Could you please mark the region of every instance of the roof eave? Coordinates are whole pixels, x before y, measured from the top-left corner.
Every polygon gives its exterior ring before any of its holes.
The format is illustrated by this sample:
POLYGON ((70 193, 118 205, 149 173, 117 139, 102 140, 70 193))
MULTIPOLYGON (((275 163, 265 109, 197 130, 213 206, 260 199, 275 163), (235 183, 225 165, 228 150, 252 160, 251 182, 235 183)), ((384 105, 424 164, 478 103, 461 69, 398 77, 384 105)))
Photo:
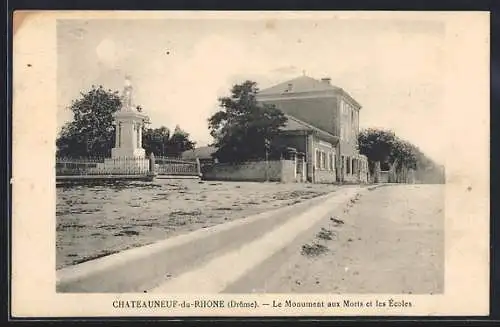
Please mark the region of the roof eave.
POLYGON ((315 131, 314 134, 323 139, 329 142, 333 145, 335 145, 339 142, 340 138, 337 136, 324 132, 315 131))
POLYGON ((305 135, 312 134, 313 132, 312 130, 304 129, 295 129, 291 130, 280 130, 279 129, 278 134, 287 135, 285 134, 294 135, 305 135))

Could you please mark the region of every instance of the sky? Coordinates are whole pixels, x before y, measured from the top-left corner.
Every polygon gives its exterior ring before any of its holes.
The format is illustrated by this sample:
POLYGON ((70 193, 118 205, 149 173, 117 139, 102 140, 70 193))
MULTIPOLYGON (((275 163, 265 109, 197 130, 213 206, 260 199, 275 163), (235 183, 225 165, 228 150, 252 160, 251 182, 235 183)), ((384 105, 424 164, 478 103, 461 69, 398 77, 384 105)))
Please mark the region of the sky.
POLYGON ((131 77, 134 88, 134 100, 150 118, 153 127, 166 126, 173 130, 177 124, 189 133, 199 147, 212 142, 208 128, 208 118, 218 110, 218 97, 228 95, 232 85, 249 79, 256 81, 261 89, 304 74, 314 78, 330 77, 333 84, 344 89, 361 104, 360 127, 378 127, 392 130, 399 136, 413 143, 439 163, 444 163, 443 116, 443 92, 445 24, 436 20, 379 20, 363 18, 329 19, 285 19, 263 20, 211 19, 174 19, 108 20, 60 20, 57 26, 58 128, 73 117, 67 106, 93 85, 102 85, 106 88, 122 91, 126 75, 131 77))

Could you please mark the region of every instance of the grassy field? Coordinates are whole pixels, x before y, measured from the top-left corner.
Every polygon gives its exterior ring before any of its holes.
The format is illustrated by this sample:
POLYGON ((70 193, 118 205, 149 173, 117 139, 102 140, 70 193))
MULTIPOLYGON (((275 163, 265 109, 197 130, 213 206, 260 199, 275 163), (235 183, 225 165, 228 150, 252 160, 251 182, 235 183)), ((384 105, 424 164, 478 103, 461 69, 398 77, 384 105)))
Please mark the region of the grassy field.
POLYGON ((74 186, 57 188, 56 264, 58 268, 89 260, 134 247, 144 245, 176 235, 226 222, 309 199, 336 190, 336 185, 235 182, 204 182, 196 180, 178 180, 159 180, 153 183, 136 182, 103 186, 74 186))

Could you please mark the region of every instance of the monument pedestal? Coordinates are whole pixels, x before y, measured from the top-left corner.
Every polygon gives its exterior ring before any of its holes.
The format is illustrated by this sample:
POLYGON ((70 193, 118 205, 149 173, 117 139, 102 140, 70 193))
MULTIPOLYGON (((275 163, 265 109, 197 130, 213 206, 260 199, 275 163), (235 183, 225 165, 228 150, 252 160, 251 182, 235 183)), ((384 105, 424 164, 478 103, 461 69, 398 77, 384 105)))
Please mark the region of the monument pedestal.
POLYGON ((112 174, 145 174, 149 172, 149 159, 137 157, 136 158, 128 157, 120 157, 118 158, 106 158, 104 162, 99 164, 98 169, 107 173, 112 174))
POLYGON ((145 158, 145 149, 141 148, 132 149, 120 148, 112 148, 111 157, 112 159, 127 158, 145 158))

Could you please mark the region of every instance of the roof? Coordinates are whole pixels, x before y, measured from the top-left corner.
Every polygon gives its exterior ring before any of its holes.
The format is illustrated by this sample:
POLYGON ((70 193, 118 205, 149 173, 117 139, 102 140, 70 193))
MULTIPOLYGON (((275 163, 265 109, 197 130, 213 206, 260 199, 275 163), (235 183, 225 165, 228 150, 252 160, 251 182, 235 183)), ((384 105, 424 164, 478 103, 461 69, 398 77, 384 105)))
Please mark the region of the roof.
POLYGON ((284 132, 299 131, 306 131, 313 132, 325 138, 334 140, 338 138, 332 134, 305 122, 289 114, 284 115, 288 118, 286 124, 280 130, 284 132))
POLYGON ((349 94, 341 88, 331 84, 327 81, 318 80, 308 76, 303 75, 290 80, 286 81, 265 89, 259 90, 258 95, 263 96, 270 96, 274 95, 276 96, 289 95, 304 93, 327 91, 335 91, 339 92, 345 96, 352 101, 356 105, 361 109, 361 105, 349 94))
POLYGON ((321 81, 307 76, 299 76, 299 77, 283 82, 271 87, 259 91, 259 95, 261 95, 291 93, 313 92, 316 91, 339 90, 339 88, 326 82, 321 81), (289 91, 289 86, 292 88, 289 91))
POLYGON ((217 150, 215 147, 211 146, 203 146, 205 147, 200 147, 190 150, 184 151, 181 155, 183 159, 193 159, 197 158, 204 159, 208 159, 212 158, 212 154, 217 150))

